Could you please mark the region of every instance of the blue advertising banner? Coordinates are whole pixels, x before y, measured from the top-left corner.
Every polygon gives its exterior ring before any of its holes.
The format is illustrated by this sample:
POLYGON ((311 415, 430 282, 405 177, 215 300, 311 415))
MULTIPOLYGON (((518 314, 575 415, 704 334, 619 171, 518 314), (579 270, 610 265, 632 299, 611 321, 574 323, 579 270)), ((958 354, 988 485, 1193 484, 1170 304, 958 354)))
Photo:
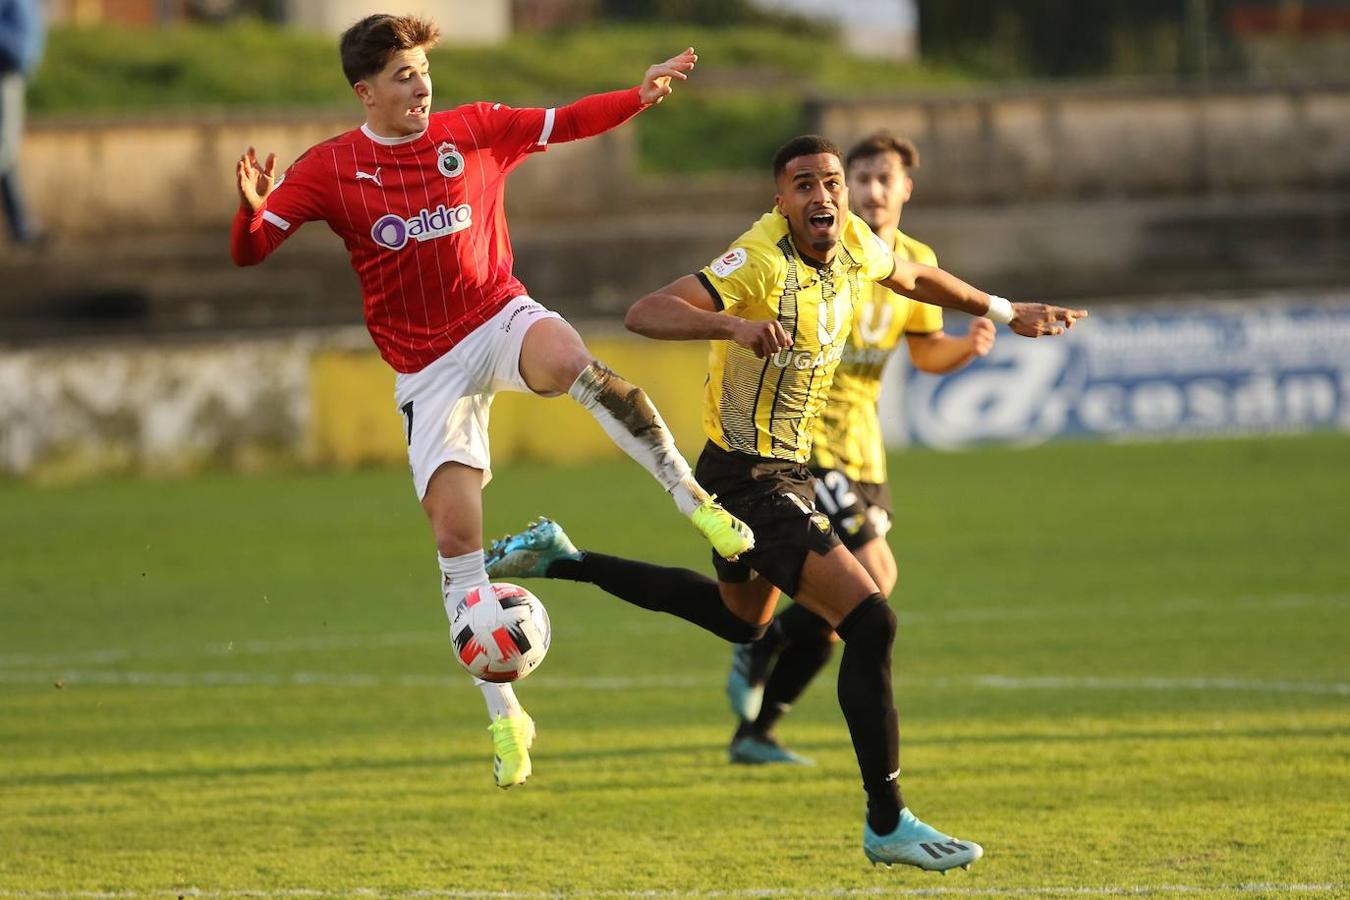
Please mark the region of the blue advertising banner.
POLYGON ((1256 297, 1237 303, 1100 307, 1064 338, 1022 340, 1002 329, 992 354, 958 372, 940 377, 910 371, 888 396, 900 395, 901 416, 890 419, 890 436, 898 441, 948 449, 987 442, 1036 443, 1055 438, 1133 439, 1335 429, 1350 430, 1350 294, 1301 304, 1256 297))

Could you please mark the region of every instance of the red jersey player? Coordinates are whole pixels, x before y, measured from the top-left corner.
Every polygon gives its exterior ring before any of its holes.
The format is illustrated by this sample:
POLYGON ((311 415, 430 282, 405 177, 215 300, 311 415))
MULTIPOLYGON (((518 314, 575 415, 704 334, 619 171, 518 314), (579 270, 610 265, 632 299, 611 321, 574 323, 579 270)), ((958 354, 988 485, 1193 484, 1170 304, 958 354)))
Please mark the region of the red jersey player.
MULTIPOLYGON (((346 30, 339 43, 343 71, 366 112, 363 126, 310 148, 278 179, 274 155, 261 165, 251 147, 236 165, 241 205, 233 223, 231 249, 237 265, 258 264, 307 221, 322 220, 343 239, 360 282, 367 326, 383 358, 397 371, 395 403, 404 420, 414 484, 436 540, 447 616, 470 590, 489 584, 483 561, 481 489, 490 477, 488 410, 495 392, 508 389, 553 397, 566 392, 586 408, 616 443, 654 475, 720 554, 732 559, 754 546, 750 530, 702 491, 647 396, 593 358, 575 331, 562 318, 534 301, 512 273, 512 252, 502 204, 506 175, 533 152, 612 129, 672 93, 671 80, 684 80, 697 61, 692 48, 648 69, 638 87, 587 97, 559 109, 517 108, 482 102, 432 114, 432 86, 426 52, 440 38, 437 25, 413 16, 373 15, 346 30)), ((494 777, 501 788, 523 783, 532 772, 528 753, 535 727, 508 686, 479 682, 488 706, 495 752, 494 777)))

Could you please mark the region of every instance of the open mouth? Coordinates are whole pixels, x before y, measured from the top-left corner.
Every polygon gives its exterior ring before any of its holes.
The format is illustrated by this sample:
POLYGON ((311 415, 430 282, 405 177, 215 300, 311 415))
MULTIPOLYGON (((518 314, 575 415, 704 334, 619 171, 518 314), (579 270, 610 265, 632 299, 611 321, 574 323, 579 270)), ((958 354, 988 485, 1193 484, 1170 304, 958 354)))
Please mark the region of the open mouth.
POLYGON ((832 228, 835 222, 835 218, 834 214, 827 212, 817 212, 809 217, 808 221, 813 230, 820 231, 827 231, 832 228))
POLYGON ((425 104, 416 106, 409 108, 408 114, 414 116, 423 116, 427 114, 427 107, 425 104))

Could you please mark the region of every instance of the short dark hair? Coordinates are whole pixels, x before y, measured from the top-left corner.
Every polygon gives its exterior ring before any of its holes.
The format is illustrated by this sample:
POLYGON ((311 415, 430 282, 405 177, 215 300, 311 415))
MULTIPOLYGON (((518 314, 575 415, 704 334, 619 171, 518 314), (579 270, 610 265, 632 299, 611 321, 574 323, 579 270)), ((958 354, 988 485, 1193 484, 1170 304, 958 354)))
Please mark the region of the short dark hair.
POLYGON ((845 162, 846 167, 851 167, 856 161, 892 152, 896 153, 906 170, 920 168, 920 156, 913 143, 908 139, 895 136, 888 131, 883 130, 872 133, 855 144, 848 152, 845 162))
POLYGON ((382 71, 393 54, 418 47, 429 48, 439 42, 440 30, 435 23, 417 16, 397 16, 386 14, 377 14, 366 17, 350 27, 341 36, 339 48, 344 75, 352 85, 382 71))
POLYGON ((842 157, 839 147, 835 143, 820 135, 809 134, 795 137, 778 149, 773 160, 773 172, 775 179, 783 173, 788 163, 797 157, 827 153, 842 157))

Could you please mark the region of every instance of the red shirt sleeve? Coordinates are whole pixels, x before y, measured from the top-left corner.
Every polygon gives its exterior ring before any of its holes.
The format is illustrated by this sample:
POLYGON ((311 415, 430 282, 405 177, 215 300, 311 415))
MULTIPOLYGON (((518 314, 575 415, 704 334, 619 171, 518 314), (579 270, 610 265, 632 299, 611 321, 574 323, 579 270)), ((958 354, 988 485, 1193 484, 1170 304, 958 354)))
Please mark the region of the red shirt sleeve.
POLYGON ((544 150, 552 143, 567 142, 594 136, 621 125, 646 108, 639 98, 639 88, 634 88, 588 96, 562 107, 554 108, 513 108, 500 104, 479 103, 475 105, 488 134, 489 143, 504 168, 510 168, 530 153, 544 150))
MULTIPOLYGON (((325 185, 317 176, 323 165, 311 150, 294 163, 274 186, 261 209, 253 214, 242 202, 234 217, 231 232, 231 254, 237 266, 248 266, 260 263, 306 222, 325 218, 325 185)), ((326 192, 337 191, 339 187, 335 179, 331 179, 326 192)))

